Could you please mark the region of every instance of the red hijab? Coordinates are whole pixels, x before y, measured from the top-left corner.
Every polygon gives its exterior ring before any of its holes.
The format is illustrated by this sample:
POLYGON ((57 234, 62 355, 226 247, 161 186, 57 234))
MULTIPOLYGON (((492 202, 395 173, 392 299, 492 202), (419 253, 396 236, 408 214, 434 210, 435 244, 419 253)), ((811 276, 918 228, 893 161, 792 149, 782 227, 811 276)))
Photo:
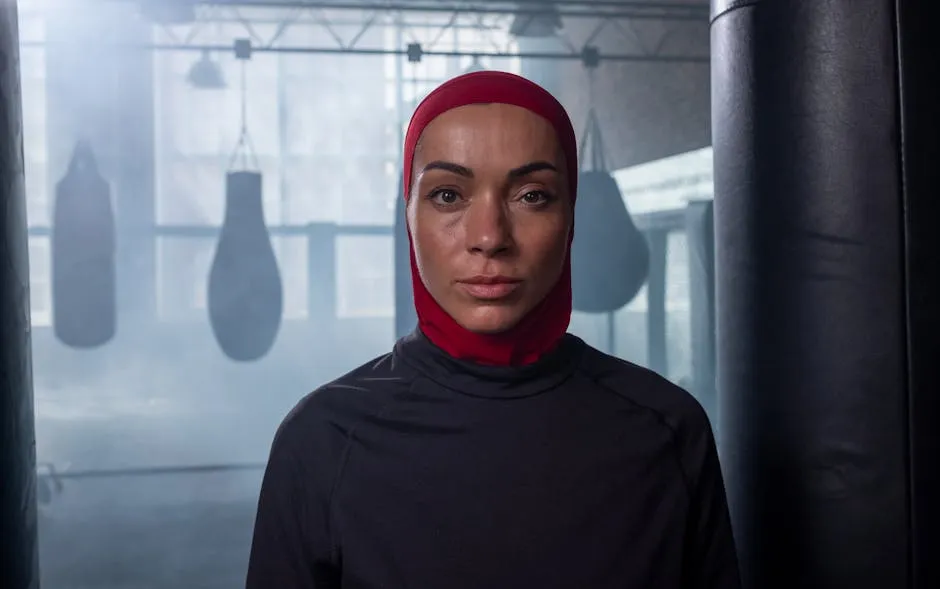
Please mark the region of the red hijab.
MULTIPOLYGON (((480 334, 471 332, 462 327, 440 307, 425 287, 417 268, 410 228, 408 232, 411 245, 411 266, 414 297, 420 331, 433 343, 455 358, 490 365, 519 365, 532 363, 554 347, 568 330, 572 307, 570 248, 559 280, 543 301, 512 329, 498 334, 480 334)), ((493 71, 481 71, 461 75, 446 82, 434 90, 420 103, 411 119, 405 139, 403 169, 405 200, 409 198, 412 179, 414 151, 422 132, 432 120, 449 110, 470 104, 499 103, 522 107, 544 118, 554 127, 566 159, 572 205, 577 194, 578 162, 577 144, 572 124, 562 105, 547 91, 527 79, 508 73, 493 71)))

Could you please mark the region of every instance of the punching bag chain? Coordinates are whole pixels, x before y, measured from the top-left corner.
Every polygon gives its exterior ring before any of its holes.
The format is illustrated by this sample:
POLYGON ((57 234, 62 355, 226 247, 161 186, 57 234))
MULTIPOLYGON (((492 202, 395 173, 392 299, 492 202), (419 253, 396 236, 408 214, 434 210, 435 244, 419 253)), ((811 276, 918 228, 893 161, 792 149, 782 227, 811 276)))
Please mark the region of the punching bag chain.
POLYGON ((236 146, 233 152, 228 165, 229 170, 232 170, 236 161, 240 159, 242 171, 249 169, 249 158, 255 169, 260 169, 259 163, 248 131, 247 120, 247 99, 246 66, 246 60, 241 61, 240 82, 241 120, 240 131, 236 146))
POLYGON ((590 66, 587 70, 588 80, 588 109, 587 120, 583 134, 581 138, 578 158, 585 171, 607 171, 607 165, 601 130, 596 113, 595 102, 595 68, 590 66), (590 161, 585 157, 590 148, 590 161))

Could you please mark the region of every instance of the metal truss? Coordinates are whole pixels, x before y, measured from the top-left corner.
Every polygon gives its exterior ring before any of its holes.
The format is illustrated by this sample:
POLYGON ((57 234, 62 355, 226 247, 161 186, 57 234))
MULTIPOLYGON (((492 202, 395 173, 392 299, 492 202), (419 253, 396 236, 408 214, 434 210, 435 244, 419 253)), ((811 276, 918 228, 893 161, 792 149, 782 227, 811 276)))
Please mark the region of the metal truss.
POLYGON ((591 67, 605 61, 708 63, 708 54, 670 53, 664 49, 670 31, 667 25, 660 43, 643 44, 633 27, 636 20, 658 20, 687 26, 701 23, 703 32, 707 32, 707 6, 660 2, 622 2, 571 0, 547 3, 536 0, 518 0, 514 3, 492 0, 475 0, 471 2, 419 0, 196 0, 195 22, 189 25, 163 25, 163 42, 146 47, 153 50, 231 52, 239 44, 242 58, 248 41, 251 53, 400 55, 415 63, 426 57, 473 57, 578 60, 591 67), (591 27, 588 39, 576 43, 566 36, 564 28, 557 33, 558 51, 520 52, 515 50, 512 42, 498 41, 495 34, 489 48, 476 51, 446 49, 439 47, 450 31, 469 28, 485 31, 508 31, 512 19, 520 15, 543 14, 554 7, 565 23, 582 20, 581 30, 591 27), (326 46, 298 46, 285 43, 284 38, 291 27, 317 27, 327 32, 334 43, 326 46), (402 32, 404 47, 389 47, 375 42, 367 33, 378 27, 398 27, 402 32), (244 35, 220 43, 217 37, 202 34, 218 22, 240 23, 244 35), (600 53, 594 43, 603 35, 615 35, 624 53, 600 53), (340 34, 339 29, 347 29, 347 35, 340 34))
POLYGON ((707 22, 709 18, 708 2, 631 1, 627 0, 379 0, 191 0, 196 6, 211 6, 253 8, 356 10, 406 12, 451 12, 524 15, 554 13, 563 18, 610 18, 697 21, 707 22))

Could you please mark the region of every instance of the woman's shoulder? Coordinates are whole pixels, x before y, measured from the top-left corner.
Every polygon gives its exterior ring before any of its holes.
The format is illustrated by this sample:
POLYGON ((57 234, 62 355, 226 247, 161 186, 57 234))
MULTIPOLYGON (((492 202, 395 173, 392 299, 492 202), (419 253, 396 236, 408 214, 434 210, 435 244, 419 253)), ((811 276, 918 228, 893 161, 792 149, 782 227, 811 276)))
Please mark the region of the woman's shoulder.
POLYGON ((296 440, 303 444, 312 437, 339 434, 345 438, 361 420, 377 414, 401 392, 409 389, 412 376, 409 370, 399 362, 395 362, 391 354, 385 354, 369 361, 308 393, 297 402, 279 426, 277 436, 289 440, 296 440))
POLYGON ((590 346, 586 346, 581 363, 582 373, 603 390, 619 397, 625 402, 655 413, 668 426, 672 428, 699 430, 711 428, 706 412, 697 399, 687 391, 658 373, 650 369, 624 359, 607 354, 590 346))

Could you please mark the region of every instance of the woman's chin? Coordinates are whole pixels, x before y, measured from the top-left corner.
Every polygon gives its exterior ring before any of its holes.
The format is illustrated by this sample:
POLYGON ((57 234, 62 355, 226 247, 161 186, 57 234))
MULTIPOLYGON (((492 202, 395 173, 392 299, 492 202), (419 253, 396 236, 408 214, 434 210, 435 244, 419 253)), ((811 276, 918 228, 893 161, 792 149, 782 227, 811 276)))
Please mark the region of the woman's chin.
POLYGON ((469 332, 485 335, 496 335, 509 331, 518 324, 521 319, 521 314, 513 309, 504 307, 491 307, 477 309, 463 317, 455 318, 458 324, 469 332))

